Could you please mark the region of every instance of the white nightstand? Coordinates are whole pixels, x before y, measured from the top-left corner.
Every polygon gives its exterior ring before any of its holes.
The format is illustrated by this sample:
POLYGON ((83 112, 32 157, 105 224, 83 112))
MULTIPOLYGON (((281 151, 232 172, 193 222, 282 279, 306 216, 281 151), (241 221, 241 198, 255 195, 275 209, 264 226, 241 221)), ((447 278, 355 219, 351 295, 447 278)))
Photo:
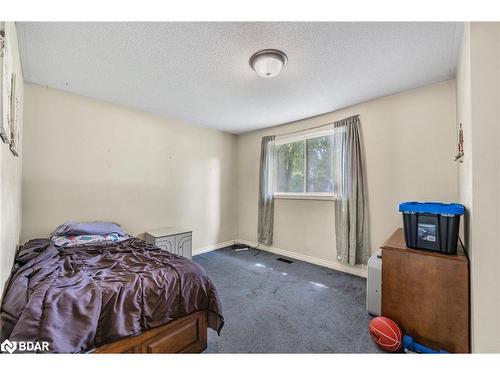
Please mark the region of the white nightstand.
POLYGON ((165 227, 154 230, 150 230, 145 233, 145 241, 148 243, 156 246, 171 253, 180 255, 190 259, 192 258, 192 231, 188 229, 179 227, 165 227))

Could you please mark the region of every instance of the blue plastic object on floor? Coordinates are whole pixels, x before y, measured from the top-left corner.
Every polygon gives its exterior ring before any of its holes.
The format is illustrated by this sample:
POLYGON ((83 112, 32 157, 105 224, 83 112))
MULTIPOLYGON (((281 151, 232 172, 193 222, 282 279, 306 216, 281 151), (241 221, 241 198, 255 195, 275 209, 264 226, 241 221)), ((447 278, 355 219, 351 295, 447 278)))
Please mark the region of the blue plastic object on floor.
POLYGON ((405 335, 403 339, 403 348, 406 350, 418 353, 427 354, 446 354, 449 353, 441 349, 439 351, 428 347, 415 341, 412 336, 405 335))

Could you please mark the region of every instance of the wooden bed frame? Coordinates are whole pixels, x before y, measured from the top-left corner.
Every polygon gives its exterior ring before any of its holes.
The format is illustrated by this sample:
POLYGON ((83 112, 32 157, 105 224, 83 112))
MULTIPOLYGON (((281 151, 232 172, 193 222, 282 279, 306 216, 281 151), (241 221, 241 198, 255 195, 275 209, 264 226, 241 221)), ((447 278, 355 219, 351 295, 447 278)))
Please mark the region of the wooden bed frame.
POLYGON ((111 354, 109 353, 200 353, 206 349, 207 345, 207 311, 199 311, 156 328, 144 332, 136 336, 130 337, 98 347, 93 353, 111 354))

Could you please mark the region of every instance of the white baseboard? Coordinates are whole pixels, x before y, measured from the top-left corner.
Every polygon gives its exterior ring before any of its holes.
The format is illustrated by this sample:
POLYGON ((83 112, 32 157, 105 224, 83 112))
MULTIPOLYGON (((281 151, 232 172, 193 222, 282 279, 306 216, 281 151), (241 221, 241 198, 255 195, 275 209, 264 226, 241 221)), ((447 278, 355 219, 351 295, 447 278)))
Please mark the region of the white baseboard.
MULTIPOLYGON (((299 260, 318 265, 337 270, 343 272, 355 275, 366 278, 367 276, 367 271, 366 266, 362 265, 358 266, 350 266, 342 264, 337 262, 329 261, 294 252, 289 251, 281 249, 276 247, 270 246, 260 245, 259 248, 266 251, 276 254, 299 260)), ((252 241, 242 239, 238 239, 234 242, 244 244, 253 247, 257 246, 257 243, 252 241)))
MULTIPOLYGON (((276 254, 318 265, 366 278, 367 274, 366 266, 349 266, 337 262, 329 261, 290 251, 271 246, 260 245, 259 248, 266 251, 276 254)), ((241 243, 253 247, 257 246, 257 243, 252 241, 241 239, 236 239, 223 242, 216 244, 194 249, 192 255, 194 256, 209 252, 226 247, 231 246, 235 243, 241 243)))
POLYGON ((192 254, 193 256, 213 251, 215 250, 233 245, 235 241, 234 240, 230 240, 228 241, 227 241, 199 248, 193 250, 192 254))

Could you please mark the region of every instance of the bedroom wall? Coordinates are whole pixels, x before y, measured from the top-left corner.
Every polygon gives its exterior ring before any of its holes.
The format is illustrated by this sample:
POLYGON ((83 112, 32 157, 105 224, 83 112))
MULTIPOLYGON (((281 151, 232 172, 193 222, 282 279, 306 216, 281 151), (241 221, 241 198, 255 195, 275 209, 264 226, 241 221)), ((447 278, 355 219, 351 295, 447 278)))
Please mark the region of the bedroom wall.
POLYGON ((23 188, 23 241, 36 237, 45 237, 58 225, 69 220, 110 220, 118 222, 131 234, 139 235, 147 230, 165 226, 184 226, 193 229, 193 249, 200 249, 235 239, 236 232, 235 191, 233 184, 236 166, 234 160, 236 137, 227 133, 153 116, 139 111, 32 84, 25 84, 25 116, 23 188))
MULTIPOLYGON (((360 114, 366 154, 372 252, 376 250, 395 229, 402 226, 401 216, 396 210, 399 201, 416 200, 455 201, 457 197, 457 167, 453 160, 456 140, 455 130, 456 106, 455 80, 440 83, 397 94, 312 118, 238 136, 238 238, 244 242, 252 243, 256 242, 260 145, 263 135, 277 135, 309 128, 356 114, 360 114)), ((334 228, 334 201, 276 199, 275 204, 275 222, 273 251, 327 266, 363 275, 364 270, 340 265, 336 259, 334 228)))
MULTIPOLYGON (((10 152, 9 145, 4 143, 0 139, 0 250, 1 262, 0 273, 0 295, 2 294, 6 281, 10 274, 21 231, 21 174, 23 154, 22 145, 19 145, 20 151, 20 156, 16 157, 10 152)), ((23 77, 20 62, 15 24, 11 22, 6 22, 5 26, 7 39, 11 42, 13 61, 13 72, 17 78, 17 86, 22 99, 23 81, 23 77)), ((21 140, 22 138, 22 121, 18 122, 21 140)))
POLYGON ((464 158, 458 169, 459 191, 459 200, 466 206, 467 215, 464 227, 467 248, 470 259, 471 281, 471 304, 472 350, 477 353, 500 353, 500 187, 500 108, 500 23, 488 23, 474 22, 466 25, 462 42, 457 75, 457 121, 462 122, 464 130, 464 158))
POLYGON ((466 208, 465 218, 460 222, 460 236, 464 241, 464 245, 466 249, 470 250, 470 225, 473 213, 472 200, 472 168, 471 147, 472 143, 471 130, 471 100, 470 51, 470 28, 467 22, 464 29, 459 58, 457 66, 457 74, 456 78, 457 84, 457 124, 462 123, 462 127, 464 136, 464 158, 457 164, 458 180, 458 199, 466 208))

